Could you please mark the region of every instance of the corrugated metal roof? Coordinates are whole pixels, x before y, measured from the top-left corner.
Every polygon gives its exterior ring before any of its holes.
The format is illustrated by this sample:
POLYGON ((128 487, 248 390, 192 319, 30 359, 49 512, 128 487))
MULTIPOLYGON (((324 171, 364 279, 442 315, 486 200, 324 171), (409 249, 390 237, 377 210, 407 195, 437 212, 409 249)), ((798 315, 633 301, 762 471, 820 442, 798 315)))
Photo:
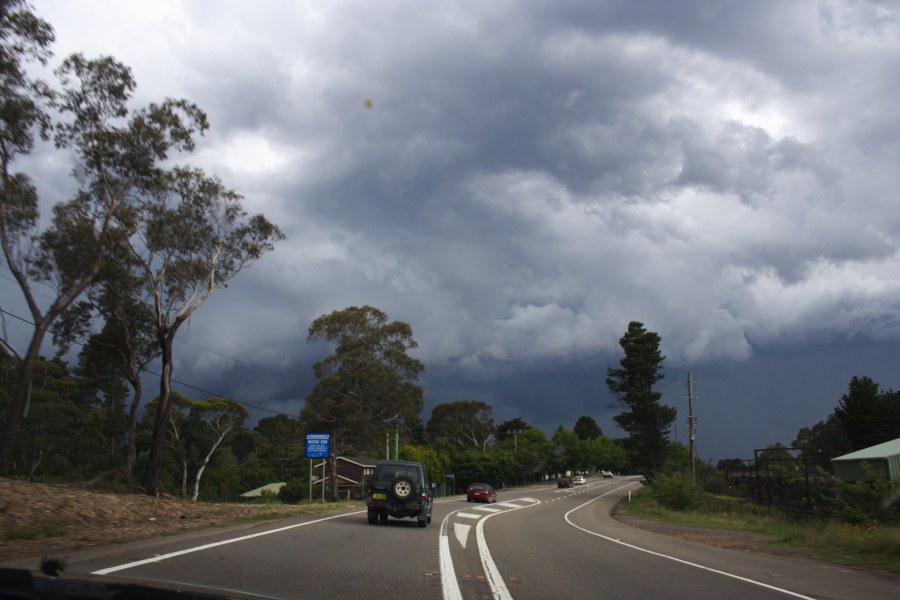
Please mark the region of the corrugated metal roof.
POLYGON ((832 462, 837 461, 869 460, 874 459, 882 459, 897 455, 900 455, 900 437, 893 440, 831 459, 832 462))

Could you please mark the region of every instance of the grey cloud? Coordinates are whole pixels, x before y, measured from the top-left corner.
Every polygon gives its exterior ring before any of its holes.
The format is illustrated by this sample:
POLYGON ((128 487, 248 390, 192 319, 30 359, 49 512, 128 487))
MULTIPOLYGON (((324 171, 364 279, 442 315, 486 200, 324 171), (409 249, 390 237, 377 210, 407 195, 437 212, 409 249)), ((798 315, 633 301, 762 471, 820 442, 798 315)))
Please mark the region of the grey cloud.
MULTIPOLYGON (((371 304, 412 325, 426 366, 427 403, 473 397, 494 402, 496 417, 518 416, 551 428, 591 413, 611 423, 601 372, 616 360, 618 339, 633 318, 660 333, 673 372, 687 366, 704 368, 748 391, 716 383, 723 407, 715 418, 754 412, 738 403, 769 406, 778 393, 750 385, 749 378, 777 365, 771 353, 830 347, 845 360, 847 338, 879 339, 884 346, 859 343, 865 353, 897 343, 898 145, 890 138, 898 121, 896 68, 900 57, 894 4, 829 2, 591 2, 452 4, 423 8, 415 3, 218 3, 214 12, 193 3, 174 6, 175 28, 144 27, 125 5, 108 8, 124 26, 95 30, 86 26, 99 5, 76 10, 43 1, 37 5, 64 15, 66 43, 78 47, 92 31, 93 42, 152 76, 147 97, 188 96, 209 111, 213 127, 196 158, 284 228, 289 238, 195 315, 190 333, 224 356, 186 355, 184 373, 252 395, 256 376, 267 380, 255 393, 269 404, 292 403, 310 388, 311 365, 326 349, 305 344, 306 328, 316 316, 354 304, 371 304), (121 33, 140 30, 139 41, 121 33)), ((60 182, 71 168, 37 156, 42 179, 60 182)))

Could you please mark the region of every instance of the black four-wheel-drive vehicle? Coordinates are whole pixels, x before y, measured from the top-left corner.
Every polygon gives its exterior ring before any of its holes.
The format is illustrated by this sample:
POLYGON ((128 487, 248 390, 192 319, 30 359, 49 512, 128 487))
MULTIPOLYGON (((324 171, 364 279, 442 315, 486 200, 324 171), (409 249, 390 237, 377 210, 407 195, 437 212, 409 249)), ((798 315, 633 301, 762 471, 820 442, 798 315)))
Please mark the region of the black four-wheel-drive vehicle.
POLYGON ((396 518, 416 517, 419 527, 425 527, 432 519, 433 497, 424 468, 419 462, 391 460, 382 460, 377 463, 366 493, 368 523, 386 522, 389 515, 396 518))

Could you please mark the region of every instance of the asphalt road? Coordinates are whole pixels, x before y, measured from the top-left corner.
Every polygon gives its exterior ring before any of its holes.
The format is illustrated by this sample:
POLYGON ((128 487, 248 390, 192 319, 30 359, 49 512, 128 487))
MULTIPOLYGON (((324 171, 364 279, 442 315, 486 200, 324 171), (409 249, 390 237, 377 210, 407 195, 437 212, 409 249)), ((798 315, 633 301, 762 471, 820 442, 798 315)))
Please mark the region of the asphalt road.
POLYGON ((807 559, 725 550, 647 532, 618 523, 609 517, 609 510, 639 484, 619 478, 609 480, 589 479, 586 485, 568 489, 545 486, 499 492, 497 504, 475 506, 458 497, 436 502, 432 525, 420 530, 413 519, 391 520, 385 525, 368 525, 364 511, 322 518, 310 517, 198 533, 95 550, 68 558, 67 573, 98 573, 106 576, 181 583, 287 599, 400 598, 466 600, 478 598, 521 599, 585 597, 590 598, 719 600, 729 598, 895 599, 900 593, 900 577, 838 567, 807 559))

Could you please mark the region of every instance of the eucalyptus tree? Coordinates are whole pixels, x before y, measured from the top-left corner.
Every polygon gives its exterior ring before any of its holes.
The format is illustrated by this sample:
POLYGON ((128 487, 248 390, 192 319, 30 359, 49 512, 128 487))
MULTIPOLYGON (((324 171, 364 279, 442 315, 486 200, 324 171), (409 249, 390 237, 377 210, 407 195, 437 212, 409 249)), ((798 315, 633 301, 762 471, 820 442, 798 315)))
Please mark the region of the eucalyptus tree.
MULTIPOLYGON (((79 302, 63 318, 65 327, 58 329, 59 335, 54 335, 58 346, 65 347, 72 334, 89 330, 92 325, 90 318, 95 313, 105 319, 102 330, 91 335, 79 356, 79 360, 85 375, 95 376, 99 373, 106 373, 109 378, 127 382, 131 389, 131 401, 128 413, 127 440, 124 467, 126 477, 131 477, 136 459, 137 419, 143 392, 142 373, 159 355, 159 345, 154 334, 154 316, 150 306, 141 301, 134 278, 116 268, 112 276, 103 268, 97 284, 87 290, 87 300, 79 302)), ((120 264, 110 261, 112 267, 120 264)))
POLYGON ((486 452, 488 443, 495 432, 491 406, 484 401, 465 400, 437 405, 432 409, 432 413, 427 425, 429 436, 440 445, 452 449, 459 450, 476 449, 482 452, 486 452))
POLYGON ((53 34, 51 26, 33 14, 24 2, 14 0, 0 3, 0 207, 0 242, 8 269, 22 293, 33 323, 32 335, 24 351, 18 351, 4 333, 2 347, 16 357, 19 369, 18 386, 11 400, 0 441, 0 475, 9 474, 22 420, 28 416, 33 372, 43 342, 52 324, 78 299, 97 276, 109 248, 122 240, 121 219, 128 210, 129 198, 156 184, 162 163, 171 151, 193 149, 193 134, 206 128, 205 115, 186 101, 170 100, 131 112, 128 106, 135 84, 130 69, 108 56, 90 60, 77 53, 67 58, 55 72, 59 84, 57 92, 27 76, 26 61, 48 62, 53 34), (49 222, 42 228, 38 189, 26 174, 14 171, 14 160, 32 150, 36 129, 47 139, 52 136, 56 149, 73 157, 78 188, 72 199, 55 204, 49 222), (42 284, 53 290, 48 301, 38 301, 33 285, 42 284))
POLYGON ((339 452, 362 452, 380 454, 377 450, 385 448, 385 436, 416 422, 423 405, 423 392, 417 382, 419 374, 424 368, 421 362, 409 355, 409 351, 417 347, 410 324, 400 321, 391 321, 383 311, 370 306, 351 307, 318 317, 309 327, 308 342, 323 341, 334 345, 334 352, 313 366, 318 383, 306 399, 300 417, 307 431, 323 430, 333 433, 334 447, 339 452))
POLYGON ((174 364, 173 351, 176 335, 182 325, 218 290, 224 287, 240 272, 257 261, 284 236, 280 229, 261 214, 247 216, 242 207, 242 197, 215 177, 195 168, 177 167, 159 175, 157 188, 133 202, 129 235, 127 242, 133 263, 142 277, 145 297, 153 309, 153 326, 161 360, 160 391, 144 483, 149 494, 158 495, 167 423, 172 406, 170 399, 174 364))
POLYGON ((33 13, 24 1, 12 1, 0 3, 0 120, 0 242, 7 267, 23 293, 35 323, 33 335, 24 354, 18 351, 6 336, 5 315, 2 343, 4 349, 17 360, 18 383, 11 396, 0 442, 0 475, 9 475, 17 435, 30 401, 31 379, 47 329, 66 303, 71 301, 70 290, 62 290, 46 314, 34 299, 31 287, 33 277, 40 278, 44 275, 36 267, 39 257, 35 248, 38 223, 37 193, 33 183, 26 174, 14 171, 14 161, 33 150, 35 130, 39 128, 44 136, 50 120, 46 111, 48 89, 28 75, 27 63, 35 61, 45 65, 51 55, 50 46, 55 38, 52 27, 33 13))
POLYGON ((212 457, 229 435, 237 431, 248 417, 249 413, 245 407, 236 401, 225 398, 212 398, 206 401, 193 403, 191 407, 191 418, 202 424, 198 429, 198 436, 203 443, 205 453, 197 466, 194 478, 191 500, 197 501, 199 494, 201 478, 212 457))

